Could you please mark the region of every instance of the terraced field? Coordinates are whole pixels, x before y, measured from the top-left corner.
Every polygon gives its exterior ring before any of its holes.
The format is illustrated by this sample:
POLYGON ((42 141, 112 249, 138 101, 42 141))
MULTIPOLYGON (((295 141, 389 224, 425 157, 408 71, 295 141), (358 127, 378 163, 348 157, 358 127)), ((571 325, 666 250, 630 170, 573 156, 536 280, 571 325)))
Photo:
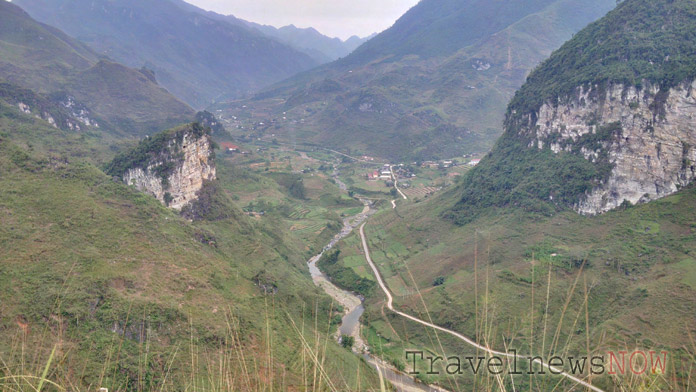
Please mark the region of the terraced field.
POLYGON ((440 190, 440 188, 434 187, 411 187, 413 188, 402 189, 402 191, 407 197, 412 198, 421 198, 432 194, 440 190))

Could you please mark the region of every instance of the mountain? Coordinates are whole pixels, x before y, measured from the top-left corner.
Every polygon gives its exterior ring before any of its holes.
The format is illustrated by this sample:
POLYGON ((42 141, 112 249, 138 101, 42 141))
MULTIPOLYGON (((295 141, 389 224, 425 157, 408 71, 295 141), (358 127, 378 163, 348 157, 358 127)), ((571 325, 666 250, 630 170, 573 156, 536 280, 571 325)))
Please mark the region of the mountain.
MULTIPOLYGON (((394 196, 393 204, 370 219, 361 235, 345 240, 326 271, 336 280, 376 267, 383 277, 352 281, 351 289, 387 286, 390 292, 364 290, 366 314, 387 361, 403 361, 415 346, 443 357, 473 355, 481 350, 443 333, 435 340, 431 332, 403 318, 403 312, 459 333, 488 348, 528 356, 598 359, 607 367, 599 372, 581 370, 564 360, 560 367, 602 391, 683 390, 696 374, 692 366, 696 348, 696 240, 696 182, 696 150, 696 89, 696 3, 690 0, 625 0, 600 20, 585 27, 533 71, 508 105, 504 132, 493 149, 455 185, 426 198, 412 187, 423 187, 411 178, 398 180, 410 199, 394 196), (611 371, 611 353, 641 351, 667 354, 670 370, 654 368, 643 373, 611 371), (373 267, 365 261, 366 247, 371 251, 373 267), (385 301, 398 312, 384 312, 385 301)), ((533 391, 575 390, 580 387, 572 380, 535 375, 528 363, 520 373, 513 365, 499 389, 533 391)), ((481 375, 467 370, 461 374, 428 372, 421 366, 421 379, 440 382, 455 391, 474 385, 473 390, 486 390, 481 375)), ((422 180, 428 169, 413 168, 422 180)))
POLYGON ((345 58, 289 79, 261 92, 251 99, 217 105, 232 125, 236 125, 242 134, 331 146, 336 149, 400 160, 416 160, 458 156, 468 153, 488 151, 499 134, 506 103, 523 83, 528 72, 576 32, 614 7, 615 1, 599 0, 475 1, 424 0, 409 11, 390 28, 365 43, 345 58))
POLYGON ((130 134, 146 134, 192 119, 194 114, 193 110, 163 89, 145 70, 138 71, 100 57, 84 45, 54 28, 38 23, 13 3, 0 2, 0 78, 9 82, 4 89, 4 95, 16 105, 27 105, 26 110, 31 111, 30 103, 19 99, 27 94, 26 89, 41 94, 44 108, 50 100, 52 107, 64 106, 64 110, 73 111, 73 117, 85 117, 84 125, 97 125, 110 130, 130 134))
MULTIPOLYGON (((336 391, 379 387, 378 375, 360 358, 332 341, 329 327, 340 315, 332 301, 314 286, 306 268, 305 248, 283 237, 290 231, 279 228, 270 212, 262 222, 246 215, 234 202, 227 191, 237 181, 232 164, 211 154, 208 130, 196 125, 188 125, 148 137, 133 150, 107 133, 66 131, 6 100, 16 95, 0 95, 0 295, 3 299, 0 320, 0 354, 3 358, 2 373, 22 375, 0 380, 0 390, 11 384, 20 389, 36 389, 41 373, 55 389, 104 387, 114 390, 172 390, 193 384, 206 388, 225 384, 224 390, 291 390, 335 385, 336 391), (166 177, 173 198, 170 207, 178 207, 179 196, 191 202, 180 212, 164 205, 154 196, 142 192, 99 168, 119 169, 115 162, 137 171, 143 167, 166 177), (202 188, 194 181, 214 164, 225 176, 207 178, 202 188), (306 375, 321 368, 321 381, 314 381, 306 375), (311 349, 308 342, 316 341, 322 349, 311 349)), ((3 90, 19 91, 32 110, 53 111, 38 94, 2 85, 3 90)))
POLYGON ((262 25, 254 23, 250 23, 250 25, 267 35, 275 38, 290 45, 295 48, 308 54, 319 61, 323 64, 347 56, 361 45, 369 40, 371 37, 361 38, 357 36, 353 36, 344 41, 338 38, 331 38, 324 35, 313 28, 299 28, 293 25, 284 26, 279 28, 267 25, 262 25))
POLYGON ((223 15, 210 11, 206 11, 183 0, 169 0, 186 11, 198 13, 217 20, 225 21, 234 25, 249 28, 253 31, 260 32, 266 36, 288 45, 310 56, 319 64, 324 64, 345 56, 375 35, 364 38, 353 36, 344 41, 338 38, 332 38, 324 35, 313 28, 299 28, 293 25, 284 26, 279 28, 273 26, 256 23, 240 19, 232 15, 223 15))
POLYGON ((455 220, 468 220, 481 209, 513 205, 549 213, 559 209, 571 208, 583 214, 597 214, 622 206, 647 202, 669 195, 690 184, 696 176, 696 128, 691 120, 696 113, 693 81, 696 76, 696 42, 692 39, 696 24, 696 5, 690 1, 654 1, 633 0, 624 2, 604 18, 579 32, 534 71, 512 100, 507 111, 504 134, 490 153, 460 186, 462 196, 452 215, 455 220))
POLYGON ((144 66, 152 70, 160 83, 175 95, 194 107, 204 108, 217 99, 235 97, 261 88, 315 66, 317 62, 305 54, 253 30, 215 19, 197 12, 185 10, 168 0, 145 1, 129 0, 110 1, 106 0, 20 0, 15 2, 41 22, 54 26, 85 43, 101 55, 108 56, 128 66, 139 68, 144 66))

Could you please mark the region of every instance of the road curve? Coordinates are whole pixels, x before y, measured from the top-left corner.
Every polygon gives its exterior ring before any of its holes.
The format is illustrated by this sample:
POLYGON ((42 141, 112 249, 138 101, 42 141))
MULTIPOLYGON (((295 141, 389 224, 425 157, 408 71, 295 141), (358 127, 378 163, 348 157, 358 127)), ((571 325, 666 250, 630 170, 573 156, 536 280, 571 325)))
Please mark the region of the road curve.
POLYGON ((398 193, 402 196, 404 200, 408 200, 407 196, 399 189, 398 185, 398 181, 395 174, 393 170, 394 165, 391 165, 389 166, 392 179, 394 183, 394 186, 398 193))
MULTIPOLYGON (((397 310, 393 309, 393 298, 382 278, 380 273, 373 261, 372 261, 364 232, 365 222, 360 227, 359 231, 366 259, 372 270, 377 280, 379 285, 387 298, 387 306, 389 310, 405 318, 428 327, 444 332, 453 336, 473 347, 477 348, 490 354, 503 357, 514 358, 515 355, 490 349, 477 343, 471 339, 455 331, 433 324, 397 310)), ((543 367, 550 371, 567 378, 596 392, 606 392, 601 389, 590 384, 574 376, 548 364, 542 361, 535 360, 534 362, 539 363, 543 367)), ((523 357, 523 355, 518 354, 518 357, 523 357)))

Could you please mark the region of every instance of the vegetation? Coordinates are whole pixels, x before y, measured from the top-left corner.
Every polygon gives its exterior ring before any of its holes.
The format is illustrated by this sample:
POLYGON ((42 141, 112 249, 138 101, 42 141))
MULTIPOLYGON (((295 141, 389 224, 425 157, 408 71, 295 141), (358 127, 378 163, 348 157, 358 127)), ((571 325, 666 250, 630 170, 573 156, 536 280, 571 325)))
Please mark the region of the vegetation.
POLYGON ((501 131, 506 105, 516 89, 523 84, 528 72, 586 24, 602 16, 616 5, 615 0, 540 0, 506 3, 479 1, 432 0, 420 2, 389 29, 369 41, 344 59, 297 76, 240 103, 215 105, 226 118, 234 118, 239 128, 230 130, 237 135, 291 143, 304 142, 332 148, 354 156, 368 155, 393 161, 410 162, 418 160, 447 159, 490 150, 501 131))
POLYGON ((241 222, 245 222, 241 217, 241 212, 231 199, 229 195, 226 194, 217 181, 206 181, 197 194, 197 199, 185 206, 181 212, 182 216, 188 219, 196 221, 200 220, 215 221, 229 219, 233 219, 241 222))
MULTIPOLYGON (((562 152, 555 154, 549 149, 529 148, 525 139, 510 132, 501 138, 492 152, 464 177, 463 181, 458 184, 456 191, 461 199, 444 216, 459 224, 469 223, 478 216, 494 208, 509 207, 521 208, 527 211, 549 215, 573 205, 578 202, 579 197, 596 186, 611 173, 612 166, 606 160, 595 163, 590 162, 577 152, 562 152)), ((589 138, 587 143, 594 143, 589 138)))
POLYGON ((0 70, 0 78, 26 89, 31 89, 38 93, 52 97, 54 101, 67 102, 67 97, 72 98, 71 109, 78 112, 84 108, 91 119, 97 119, 101 130, 122 135, 133 135, 142 136, 192 120, 194 111, 139 71, 105 60, 82 43, 51 27, 36 22, 14 3, 4 2, 0 4, 0 55, 3 65, 0 70))
POLYGON ((240 23, 230 23, 219 15, 215 16, 181 1, 116 3, 105 2, 99 7, 91 7, 91 0, 75 0, 68 6, 54 2, 38 3, 34 1, 14 0, 38 21, 50 24, 75 37, 80 37, 98 53, 108 53, 111 58, 124 64, 140 67, 143 63, 158 71, 157 76, 166 89, 193 107, 203 108, 220 99, 234 97, 319 65, 309 56, 240 23), (141 18, 130 18, 132 14, 148 16, 141 18))
POLYGON ((342 347, 346 348, 350 350, 353 347, 355 340, 353 336, 342 335, 341 338, 341 343, 342 347))
MULTIPOLYGON (((694 229, 696 188, 690 186, 676 194, 654 202, 593 217, 583 217, 571 211, 562 211, 550 217, 516 208, 497 208, 494 213, 479 215, 465 225, 454 225, 440 219, 440 214, 458 198, 456 193, 444 192, 418 204, 402 204, 396 210, 388 209, 372 217, 365 228, 372 256, 394 298, 394 308, 459 332, 490 347, 549 356, 553 353, 580 355, 589 352, 600 355, 612 350, 650 347, 667 350, 671 357, 669 374, 638 377, 604 376, 593 377, 593 384, 604 390, 613 390, 620 385, 629 390, 638 390, 652 383, 654 390, 684 389, 695 374, 691 365, 696 346, 693 314, 686 317, 680 309, 687 303, 694 307, 693 273, 694 229), (444 283, 433 288, 442 278, 444 283)), ((433 331, 383 310, 384 295, 378 290, 365 300, 368 344, 387 361, 404 361, 406 350, 421 349, 440 355, 474 355, 476 350, 444 334, 433 335, 433 331)), ((545 391, 572 388, 571 383, 547 376, 512 376, 506 374, 505 389, 545 391)), ((461 376, 429 378, 453 389, 464 385, 486 385, 488 375, 472 376, 467 369, 461 376)), ((344 264, 356 265, 352 252, 342 260, 344 264)), ((347 252, 360 243, 347 241, 342 246, 347 252)), ((423 361, 420 369, 428 369, 428 361, 423 361)))
POLYGON ((357 357, 332 342, 327 330, 335 313, 330 300, 315 287, 307 275, 303 249, 286 240, 281 230, 235 212, 226 192, 232 178, 222 178, 217 187, 206 187, 200 204, 194 210, 202 219, 191 223, 152 198, 112 179, 93 164, 101 157, 109 157, 111 149, 98 136, 78 135, 58 129, 0 102, 0 245, 4 251, 0 276, 0 296, 5 299, 0 320, 0 389, 65 389, 108 388, 112 390, 172 390, 226 386, 227 390, 285 390, 308 385, 321 391, 329 382, 344 390, 377 385, 376 375, 357 357), (318 381, 303 377, 302 369, 323 374, 318 381), (267 290, 266 284, 275 283, 275 290, 267 290), (218 210, 217 202, 230 209, 218 210), (347 373, 360 376, 341 378, 347 373))
POLYGON ((372 280, 363 278, 355 273, 353 269, 345 267, 339 260, 340 250, 337 249, 324 253, 317 263, 318 267, 324 272, 331 277, 333 283, 340 287, 360 294, 364 296, 371 296, 376 287, 376 283, 372 280))
POLYGON ((269 176, 286 189, 290 196, 301 200, 306 199, 306 191, 302 177, 298 175, 287 173, 273 173, 269 176))
POLYGON ((693 79, 696 75, 696 4, 688 0, 630 0, 622 2, 605 17, 582 30, 531 73, 526 84, 517 92, 508 110, 522 116, 539 108, 543 102, 565 97, 573 93, 579 87, 599 86, 604 87, 613 84, 642 87, 646 81, 666 91, 680 83, 693 79))
POLYGON ((175 168, 176 157, 183 153, 180 150, 184 136, 199 138, 205 136, 209 136, 210 129, 204 127, 197 123, 187 124, 170 130, 161 132, 152 137, 147 137, 140 142, 136 147, 118 154, 104 169, 107 174, 121 178, 130 170, 136 168, 146 169, 151 165, 155 165, 154 170, 157 176, 161 178, 164 184, 175 168))
MULTIPOLYGON (((596 86, 594 93, 601 95, 604 88, 615 83, 640 87, 646 82, 659 86, 663 91, 696 76, 696 42, 693 38, 696 25, 696 6, 692 1, 672 0, 657 1, 632 0, 623 2, 605 17, 579 32, 533 72, 509 104, 505 133, 485 159, 465 177, 460 185, 461 199, 445 216, 460 224, 468 223, 481 213, 492 208, 514 206, 547 215, 577 204, 584 194, 607 179, 613 169, 604 146, 613 142, 621 133, 621 123, 603 124, 597 119, 588 119, 588 125, 597 125, 597 131, 573 141, 571 150, 555 154, 547 148, 528 147, 534 140, 522 132, 523 127, 533 126, 528 119, 546 101, 554 102, 565 99, 580 87, 596 86), (582 148, 600 152, 594 163, 586 160, 581 152, 582 148)), ((651 105, 656 115, 660 114, 665 94, 660 92, 651 105)), ((544 142, 546 146, 557 141, 558 135, 550 135, 544 142)), ((560 146, 564 150, 571 141, 561 141, 560 146)))

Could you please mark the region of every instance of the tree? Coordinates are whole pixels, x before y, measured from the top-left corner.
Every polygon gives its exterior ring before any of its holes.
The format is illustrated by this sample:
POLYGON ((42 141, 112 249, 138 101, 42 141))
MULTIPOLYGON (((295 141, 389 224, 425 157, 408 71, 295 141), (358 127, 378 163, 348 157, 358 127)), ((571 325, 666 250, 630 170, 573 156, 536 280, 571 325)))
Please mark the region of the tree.
POLYGON ((341 338, 341 344, 344 348, 351 349, 354 344, 354 337, 346 335, 342 335, 341 338))

